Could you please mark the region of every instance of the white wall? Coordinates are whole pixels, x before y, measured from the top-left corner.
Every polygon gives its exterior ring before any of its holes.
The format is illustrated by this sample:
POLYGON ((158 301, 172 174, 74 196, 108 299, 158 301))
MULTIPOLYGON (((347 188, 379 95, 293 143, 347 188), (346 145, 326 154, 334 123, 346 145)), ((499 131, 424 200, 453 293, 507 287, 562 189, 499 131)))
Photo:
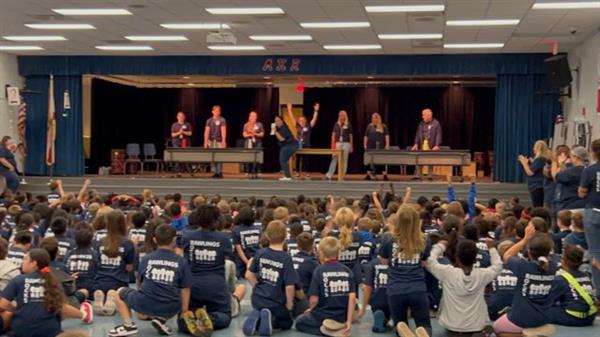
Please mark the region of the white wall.
POLYGON ((590 122, 592 126, 592 139, 600 138, 600 112, 598 112, 598 93, 600 86, 600 32, 585 40, 584 42, 569 52, 569 62, 571 69, 579 68, 579 72, 572 72, 573 76, 572 91, 572 98, 565 101, 565 120, 568 124, 567 137, 566 144, 571 145, 575 143, 573 120, 578 119, 584 119, 590 122), (585 107, 586 112, 584 117, 582 111, 585 107))
POLYGON ((17 140, 18 140, 17 133, 17 107, 9 107, 6 97, 5 85, 8 84, 22 88, 23 86, 23 78, 18 75, 17 57, 14 55, 0 53, 0 138, 5 135, 9 135, 17 140))

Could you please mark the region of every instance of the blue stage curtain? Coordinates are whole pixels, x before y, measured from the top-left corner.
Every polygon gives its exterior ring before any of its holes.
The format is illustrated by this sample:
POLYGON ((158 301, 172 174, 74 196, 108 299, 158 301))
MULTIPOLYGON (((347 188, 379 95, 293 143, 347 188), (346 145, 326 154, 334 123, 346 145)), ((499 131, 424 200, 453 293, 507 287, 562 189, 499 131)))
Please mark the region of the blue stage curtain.
POLYGON ((497 79, 494 149, 494 169, 495 179, 502 182, 523 182, 525 177, 524 173, 517 160, 517 155, 522 154, 532 157, 532 147, 536 140, 552 137, 555 117, 560 111, 559 99, 557 94, 548 94, 545 85, 545 75, 523 75, 501 74, 497 79))
MULTIPOLYGON (((62 176, 84 174, 84 163, 82 125, 82 87, 81 76, 54 76, 54 93, 56 113, 56 122, 57 128, 55 146, 55 165, 53 169, 53 175, 62 176), (71 108, 67 116, 63 118, 63 98, 65 89, 69 91, 71 108)), ((26 162, 26 173, 30 175, 46 175, 51 173, 45 163, 48 102, 48 94, 49 76, 27 76, 26 81, 27 89, 37 92, 37 94, 28 94, 25 98, 28 105, 27 122, 26 127, 28 151, 26 162)))

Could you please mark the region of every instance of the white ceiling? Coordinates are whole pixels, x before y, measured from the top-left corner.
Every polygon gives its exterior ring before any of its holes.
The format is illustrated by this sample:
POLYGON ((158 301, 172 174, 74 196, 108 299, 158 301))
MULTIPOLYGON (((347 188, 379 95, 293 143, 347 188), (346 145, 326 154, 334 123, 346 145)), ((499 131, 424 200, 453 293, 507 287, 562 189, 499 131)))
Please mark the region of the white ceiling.
POLYGON ((550 51, 549 41, 558 40, 560 51, 568 51, 600 27, 600 9, 568 10, 531 10, 534 0, 299 0, 86 0, 1 0, 0 5, 0 35, 64 35, 68 41, 48 42, 12 42, 0 39, 0 45, 40 45, 46 50, 42 51, 15 53, 35 55, 170 55, 335 54, 425 54, 483 52, 525 53, 550 51), (174 22, 222 22, 230 25, 239 45, 252 44, 264 44, 267 50, 256 52, 242 52, 212 51, 207 48, 206 39, 207 31, 193 30, 172 30, 161 28, 160 24, 174 22), (136 44, 150 45, 156 50, 141 52, 98 51, 94 46, 105 44, 135 44, 124 39, 124 35, 162 35, 186 35, 190 41, 176 42, 140 42, 136 44), (445 13, 392 13, 386 14, 366 13, 364 5, 394 5, 399 4, 446 4, 445 13), (52 12, 50 8, 70 8, 104 8, 109 7, 128 8, 134 16, 92 17, 63 17, 52 12), (285 15, 266 16, 212 15, 205 11, 205 7, 247 7, 278 6, 285 10, 285 15), (492 27, 446 27, 445 20, 486 19, 520 19, 518 26, 492 27), (303 29, 298 23, 309 21, 352 21, 370 21, 371 28, 343 29, 303 29), (97 30, 46 31, 27 28, 24 23, 92 23, 97 30), (401 41, 395 40, 380 41, 376 35, 386 33, 444 33, 444 40, 401 41), (310 34, 314 41, 302 42, 258 42, 250 40, 248 36, 255 34, 310 34), (473 51, 467 50, 443 50, 442 43, 468 43, 504 42, 505 48, 473 51), (326 51, 321 47, 326 44, 378 44, 383 46, 383 50, 355 51, 326 51), (577 27, 577 34, 570 34, 571 27, 577 27))

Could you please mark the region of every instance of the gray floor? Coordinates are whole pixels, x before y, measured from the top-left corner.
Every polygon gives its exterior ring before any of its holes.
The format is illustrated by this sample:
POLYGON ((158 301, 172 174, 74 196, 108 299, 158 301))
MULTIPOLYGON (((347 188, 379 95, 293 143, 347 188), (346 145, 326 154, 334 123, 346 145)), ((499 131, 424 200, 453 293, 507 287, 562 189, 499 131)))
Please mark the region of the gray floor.
MULTIPOLYGON (((93 325, 81 325, 77 320, 68 320, 63 323, 63 329, 68 330, 72 329, 81 330, 89 333, 91 337, 106 337, 109 330, 122 322, 118 316, 112 317, 101 317, 97 316, 93 325)), ((591 327, 581 328, 557 327, 557 337, 600 337, 600 318, 597 318, 595 326, 591 327)), ((244 336, 242 332, 242 325, 244 320, 244 316, 250 309, 250 304, 248 300, 242 301, 242 314, 238 317, 234 319, 231 325, 228 329, 217 331, 212 335, 215 337, 228 337, 226 336, 240 337, 244 336)), ((394 336, 391 329, 386 334, 375 334, 371 332, 372 317, 368 311, 362 321, 353 325, 352 336, 394 336)), ((156 330, 151 326, 149 322, 135 321, 140 331, 138 336, 158 336, 156 330)), ((279 332, 274 335, 283 337, 310 336, 306 334, 293 330, 279 332)), ((435 319, 432 321, 433 329, 433 337, 441 337, 445 336, 444 332, 435 319)), ((170 323, 173 328, 177 328, 174 318, 170 323)), ((177 332, 174 336, 189 336, 177 332)))

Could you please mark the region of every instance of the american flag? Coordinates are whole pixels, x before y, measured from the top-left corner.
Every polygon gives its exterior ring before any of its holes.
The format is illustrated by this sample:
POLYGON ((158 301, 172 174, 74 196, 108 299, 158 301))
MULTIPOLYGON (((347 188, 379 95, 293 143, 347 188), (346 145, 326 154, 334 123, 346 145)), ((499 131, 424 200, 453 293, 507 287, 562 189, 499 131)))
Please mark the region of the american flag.
POLYGON ((18 126, 17 124, 19 140, 20 142, 18 147, 22 155, 26 156, 27 152, 26 139, 26 129, 27 109, 27 105, 22 98, 22 102, 19 106, 18 113, 18 126))

